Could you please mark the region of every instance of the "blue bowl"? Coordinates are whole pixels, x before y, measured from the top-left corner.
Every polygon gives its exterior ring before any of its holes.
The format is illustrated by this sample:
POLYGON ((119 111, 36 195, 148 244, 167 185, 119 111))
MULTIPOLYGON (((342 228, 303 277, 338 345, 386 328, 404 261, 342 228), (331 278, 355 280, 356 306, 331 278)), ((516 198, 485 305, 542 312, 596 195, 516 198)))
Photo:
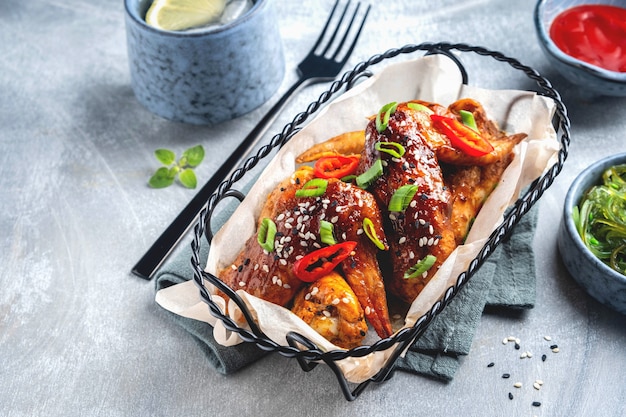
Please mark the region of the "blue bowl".
POLYGON ((626 0, 539 0, 536 5, 534 13, 534 22, 538 38, 543 50, 553 66, 567 79, 578 86, 601 95, 614 96, 626 96, 626 73, 611 71, 592 65, 567 55, 556 46, 549 35, 549 29, 555 17, 565 10, 575 6, 586 4, 604 4, 626 8, 626 0))
POLYGON ((578 205, 584 193, 591 187, 601 183, 602 172, 613 165, 626 164, 626 152, 605 158, 594 163, 579 174, 571 185, 565 199, 563 214, 558 237, 558 247, 563 261, 571 276, 585 289, 587 293, 600 302, 626 316, 626 276, 615 271, 598 259, 584 244, 577 230, 572 217, 573 208, 578 205))

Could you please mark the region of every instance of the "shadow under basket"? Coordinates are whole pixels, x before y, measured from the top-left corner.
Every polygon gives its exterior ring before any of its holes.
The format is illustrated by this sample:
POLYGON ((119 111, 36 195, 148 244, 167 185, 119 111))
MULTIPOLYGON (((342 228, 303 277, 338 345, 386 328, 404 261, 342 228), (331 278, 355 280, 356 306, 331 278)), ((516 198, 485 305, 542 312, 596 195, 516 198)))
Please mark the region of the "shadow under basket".
POLYGON ((193 278, 200 292, 201 297, 208 306, 212 315, 223 322, 224 328, 238 334, 243 341, 256 344, 259 348, 269 352, 276 352, 288 358, 295 358, 303 370, 308 372, 324 362, 336 375, 340 388, 346 399, 351 401, 357 398, 371 382, 380 383, 386 381, 393 375, 395 362, 401 354, 421 336, 434 318, 442 311, 505 237, 538 200, 560 172, 567 155, 570 142, 570 123, 567 112, 558 92, 553 88, 550 82, 533 69, 501 53, 480 47, 463 44, 439 43, 422 43, 389 50, 357 65, 354 69, 345 73, 324 92, 317 101, 310 104, 305 112, 300 113, 253 156, 247 159, 242 167, 233 172, 231 176, 220 184, 217 191, 207 201, 194 228, 191 263, 193 270, 193 278), (371 76, 369 70, 372 66, 395 57, 420 52, 426 54, 445 54, 459 66, 464 84, 467 84, 467 72, 458 58, 459 52, 476 54, 483 57, 490 57, 519 71, 536 83, 536 92, 553 100, 556 106, 552 122, 560 144, 557 162, 536 179, 507 211, 504 220, 493 232, 478 254, 470 263, 468 269, 459 275, 454 285, 448 288, 443 297, 435 303, 412 327, 403 329, 388 338, 381 339, 370 345, 357 347, 349 350, 323 351, 301 334, 290 332, 287 336, 288 346, 277 344, 263 333, 253 319, 243 300, 217 277, 204 271, 200 261, 200 246, 205 234, 208 242, 213 238, 210 230, 211 218, 217 205, 226 197, 234 197, 241 201, 245 195, 231 187, 274 150, 279 148, 301 129, 302 125, 326 103, 349 88, 361 78, 371 76), (356 384, 348 382, 336 362, 351 357, 363 357, 377 351, 386 350, 393 347, 393 352, 378 373, 366 381, 356 384), (240 308, 250 329, 241 328, 213 302, 206 283, 212 284, 231 298, 240 308))

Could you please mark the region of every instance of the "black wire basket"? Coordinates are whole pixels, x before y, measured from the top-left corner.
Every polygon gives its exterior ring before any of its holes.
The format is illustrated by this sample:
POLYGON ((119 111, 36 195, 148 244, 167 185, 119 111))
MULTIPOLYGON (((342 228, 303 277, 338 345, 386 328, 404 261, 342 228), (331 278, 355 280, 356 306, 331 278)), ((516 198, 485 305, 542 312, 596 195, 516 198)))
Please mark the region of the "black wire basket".
POLYGON ((237 333, 243 341, 253 343, 265 351, 278 353, 289 358, 295 358, 303 370, 307 372, 313 369, 320 363, 326 363, 336 376, 342 392, 347 400, 355 400, 371 382, 382 383, 393 375, 395 363, 399 356, 422 335, 432 320, 439 314, 507 235, 543 194, 560 172, 567 155, 570 142, 570 124, 565 107, 558 92, 553 88, 550 82, 533 69, 504 54, 481 47, 458 43, 422 43, 389 50, 357 65, 353 70, 348 71, 303 112, 299 114, 253 156, 247 159, 241 168, 233 172, 231 176, 223 181, 202 210, 194 230, 191 262, 193 270, 193 278, 199 289, 201 297, 208 306, 212 315, 223 323, 227 330, 237 333), (301 129, 302 125, 326 103, 363 77, 371 75, 369 68, 381 62, 402 55, 421 52, 427 55, 436 53, 448 55, 459 66, 464 84, 467 84, 467 72, 454 52, 465 52, 490 57, 524 73, 528 78, 536 83, 537 93, 552 99, 556 105, 552 122, 560 143, 557 162, 531 184, 507 211, 503 222, 494 230, 483 247, 469 265, 468 269, 459 275, 454 285, 447 289, 443 297, 433 305, 428 312, 418 319, 413 327, 402 329, 389 338, 381 339, 370 345, 361 346, 348 350, 323 351, 303 335, 292 332, 287 334, 288 345, 281 345, 268 338, 258 326, 241 298, 217 277, 204 271, 200 259, 200 246, 205 234, 209 243, 212 238, 210 228, 211 218, 217 205, 226 197, 234 197, 241 201, 244 197, 243 193, 231 187, 274 150, 279 148, 301 129), (384 365, 372 378, 358 384, 349 383, 336 363, 349 357, 358 358, 393 347, 393 351, 384 365), (241 310, 250 329, 240 327, 213 302, 206 283, 212 284, 233 300, 241 310))

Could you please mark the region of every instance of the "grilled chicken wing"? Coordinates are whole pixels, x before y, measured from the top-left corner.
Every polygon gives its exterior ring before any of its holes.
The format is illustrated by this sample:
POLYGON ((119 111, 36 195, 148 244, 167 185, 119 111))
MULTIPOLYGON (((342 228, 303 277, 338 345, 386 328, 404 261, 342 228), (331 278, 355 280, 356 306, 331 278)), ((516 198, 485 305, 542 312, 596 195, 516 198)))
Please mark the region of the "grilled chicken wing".
POLYGON ((366 128, 366 142, 359 169, 361 173, 367 171, 378 158, 382 159, 384 168, 382 176, 378 177, 368 188, 374 195, 385 216, 389 221, 387 236, 390 247, 389 255, 391 259, 392 272, 387 282, 387 288, 396 295, 407 302, 411 302, 419 293, 456 246, 454 235, 449 219, 450 192, 445 186, 442 171, 435 154, 422 132, 421 112, 411 111, 405 104, 401 104, 389 118, 388 125, 382 132, 378 132, 375 121, 371 121, 366 128), (389 212, 388 206, 395 191, 402 186, 412 184, 417 185, 417 190, 404 212, 389 212), (399 144, 405 149, 404 155, 398 158, 375 149, 378 142, 391 142, 399 144), (433 266, 427 271, 409 279, 404 275, 412 275, 412 267, 429 255, 435 256, 436 260, 433 266))
POLYGON ((367 332, 367 326, 363 310, 354 293, 343 277, 336 272, 332 272, 300 290, 295 298, 292 311, 315 330, 332 343, 344 348, 349 349, 360 345, 367 332))
POLYGON ((370 323, 380 337, 389 337, 392 333, 383 281, 376 255, 378 250, 363 232, 363 221, 366 217, 370 219, 378 236, 385 242, 380 213, 372 195, 362 189, 335 179, 329 179, 325 193, 316 197, 296 197, 294 193, 313 177, 313 171, 308 167, 302 167, 289 178, 281 183, 268 197, 259 217, 259 224, 266 218, 270 219, 277 225, 273 252, 263 250, 254 235, 247 241, 243 250, 231 267, 222 271, 220 278, 233 289, 243 289, 253 295, 283 306, 289 303, 303 284, 296 276, 293 267, 296 260, 323 246, 319 233, 321 219, 333 224, 337 242, 356 241, 358 246, 340 265, 347 281, 356 295, 370 323))

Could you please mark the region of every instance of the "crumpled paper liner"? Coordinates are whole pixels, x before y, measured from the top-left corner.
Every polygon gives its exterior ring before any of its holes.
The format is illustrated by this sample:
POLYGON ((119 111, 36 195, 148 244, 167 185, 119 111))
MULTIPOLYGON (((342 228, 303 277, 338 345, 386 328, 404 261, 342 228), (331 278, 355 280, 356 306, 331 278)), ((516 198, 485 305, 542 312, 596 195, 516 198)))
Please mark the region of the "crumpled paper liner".
MULTIPOLYGON (((510 133, 526 132, 528 137, 515 148, 516 156, 474 222, 465 244, 457 248, 448 258, 410 307, 404 321, 404 327, 413 326, 456 281, 460 273, 464 272, 483 246, 491 233, 502 221, 505 210, 518 198, 520 191, 556 163, 559 144, 551 122, 554 111, 554 101, 533 92, 510 90, 489 90, 463 85, 459 69, 452 60, 442 55, 433 55, 388 65, 379 73, 350 90, 323 109, 316 118, 289 141, 270 162, 231 217, 213 238, 205 271, 216 275, 219 270, 232 264, 248 237, 256 233, 256 220, 268 195, 280 181, 292 174, 296 168, 295 157, 313 145, 344 132, 364 129, 368 116, 375 114, 382 105, 392 101, 400 102, 418 99, 447 105, 463 97, 473 98, 483 105, 489 117, 497 121, 502 129, 510 133)), ((259 326, 268 337, 279 344, 287 345, 286 334, 291 331, 304 335, 323 350, 341 349, 326 340, 287 309, 252 296, 241 290, 237 290, 240 296, 258 322, 259 326)), ((242 342, 239 335, 225 329, 222 322, 211 315, 206 305, 201 299, 194 282, 190 281, 160 290, 156 295, 156 302, 166 309, 182 316, 206 322, 214 326, 214 336, 218 343, 228 346, 242 342)), ((374 376, 385 364, 396 346, 383 351, 378 351, 361 358, 349 358, 336 362, 347 380, 354 383, 360 383, 374 376)), ((241 317, 234 303, 230 300, 229 311, 233 318, 241 317)), ((225 301, 217 295, 212 300, 224 310, 225 301)))

